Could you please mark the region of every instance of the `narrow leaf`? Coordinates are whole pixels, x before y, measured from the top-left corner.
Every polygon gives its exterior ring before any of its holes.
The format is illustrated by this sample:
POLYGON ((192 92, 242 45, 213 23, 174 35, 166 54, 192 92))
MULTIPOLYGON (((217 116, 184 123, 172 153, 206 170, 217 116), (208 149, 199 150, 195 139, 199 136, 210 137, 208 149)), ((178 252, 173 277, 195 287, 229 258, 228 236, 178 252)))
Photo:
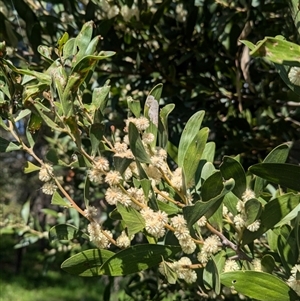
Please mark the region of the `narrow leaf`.
POLYGON ((180 247, 174 246, 153 245, 148 244, 144 245, 140 244, 126 249, 116 254, 106 261, 101 268, 102 273, 107 275, 114 276, 119 276, 126 275, 138 272, 158 265, 163 259, 168 260, 169 258, 173 258, 181 250, 180 247))
POLYGON ((151 161, 148 155, 145 150, 139 133, 137 129, 133 123, 129 123, 129 134, 128 132, 129 137, 130 147, 132 151, 133 154, 139 162, 144 163, 151 163, 151 161))
POLYGON ((229 272, 221 274, 220 278, 222 283, 226 286, 235 290, 251 298, 264 301, 292 301, 297 300, 297 295, 290 289, 288 285, 277 277, 266 273, 255 271, 236 271, 234 272, 229 272))
POLYGON ((205 112, 204 111, 200 111, 196 113, 188 120, 188 121, 184 128, 183 132, 180 139, 178 150, 178 165, 181 167, 185 166, 184 165, 184 159, 187 151, 192 141, 194 141, 195 136, 197 135, 201 126, 202 121, 204 117, 205 112))
POLYGON ((106 261, 116 253, 114 253, 108 250, 91 249, 79 253, 69 258, 62 263, 61 268, 70 274, 85 277, 89 277, 103 275, 102 270, 101 272, 101 267, 104 263, 106 261))
POLYGON ((285 187, 298 191, 300 191, 300 166, 296 165, 289 164, 283 163, 262 163, 251 166, 249 169, 250 172, 258 176, 267 180, 272 183, 278 184, 285 187))

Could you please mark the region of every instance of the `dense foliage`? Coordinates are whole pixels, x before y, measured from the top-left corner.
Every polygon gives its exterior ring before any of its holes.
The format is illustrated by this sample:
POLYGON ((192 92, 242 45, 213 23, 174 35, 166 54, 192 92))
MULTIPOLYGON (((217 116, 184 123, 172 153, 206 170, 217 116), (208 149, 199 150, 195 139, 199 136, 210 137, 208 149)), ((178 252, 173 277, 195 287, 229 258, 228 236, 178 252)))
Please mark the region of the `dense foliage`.
MULTIPOLYGON (((73 255, 62 264, 63 269, 75 275, 88 276, 102 275, 117 276, 143 271, 144 282, 135 275, 130 279, 135 288, 127 291, 134 299, 145 298, 160 300, 170 292, 178 293, 189 284, 184 298, 193 300, 212 297, 239 298, 237 292, 259 300, 296 300, 299 293, 299 175, 299 166, 286 163, 292 144, 281 142, 299 139, 298 68, 299 46, 280 37, 264 39, 265 35, 275 36, 278 32, 289 40, 297 39, 293 21, 298 24, 297 3, 291 13, 284 2, 245 2, 177 1, 128 1, 124 3, 104 0, 72 3, 18 1, 0 4, 5 11, 1 21, 3 26, 1 49, 1 96, 0 100, 1 128, 1 152, 18 153, 18 162, 24 165, 28 181, 23 190, 28 191, 20 220, 4 216, 1 233, 11 234, 17 231, 21 238, 17 248, 21 248, 49 236, 54 253, 63 250, 73 255), (44 194, 51 195, 51 207, 45 204, 44 194), (244 281, 252 281, 253 287, 246 286, 244 281), (260 158, 264 163, 254 165, 260 158), (274 71, 275 66, 283 80, 274 71), (172 285, 165 289, 166 282, 172 285)), ((9 198, 23 198, 11 188, 20 182, 21 176, 11 180, 7 177, 14 169, 12 156, 3 157, 8 164, 2 171, 3 200, 10 204, 9 198)), ((297 157, 291 154, 289 159, 297 163, 297 157)))

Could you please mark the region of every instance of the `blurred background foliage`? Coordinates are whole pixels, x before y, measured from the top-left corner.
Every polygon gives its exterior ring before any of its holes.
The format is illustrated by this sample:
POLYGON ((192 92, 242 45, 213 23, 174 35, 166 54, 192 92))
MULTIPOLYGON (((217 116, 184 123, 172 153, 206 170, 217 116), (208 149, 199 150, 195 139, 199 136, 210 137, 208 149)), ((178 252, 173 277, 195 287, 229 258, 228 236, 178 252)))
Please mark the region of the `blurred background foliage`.
MULTIPOLYGON (((161 104, 175 103, 176 107, 169 119, 170 139, 174 145, 178 145, 180 135, 185 123, 194 112, 200 110, 206 110, 204 125, 210 128, 210 139, 216 143, 217 149, 216 165, 223 156, 240 154, 245 168, 265 157, 270 150, 281 143, 288 141, 297 142, 300 138, 300 106, 299 97, 287 88, 275 70, 274 66, 263 58, 250 58, 248 48, 238 41, 244 39, 255 43, 267 36, 283 35, 288 41, 299 42, 299 38, 289 11, 288 2, 284 0, 188 0, 182 1, 160 0, 92 0, 73 1, 61 0, 44 1, 22 0, 1 0, 0 5, 0 41, 5 41, 7 46, 6 58, 10 59, 16 66, 25 67, 41 71, 49 67, 36 50, 39 45, 54 46, 65 31, 74 37, 86 21, 95 21, 94 35, 102 35, 101 50, 115 51, 116 55, 109 60, 101 61, 95 71, 93 79, 84 92, 83 100, 89 102, 92 89, 110 80, 112 86, 109 111, 114 121, 110 125, 120 125, 126 117, 126 100, 128 96, 144 101, 151 88, 160 82, 164 85, 161 104)), ((31 228, 36 230, 40 249, 48 248, 44 233, 60 217, 55 214, 65 214, 64 220, 74 221, 75 217, 66 212, 42 211, 50 200, 40 193, 36 174, 22 175, 22 169, 27 159, 25 153, 0 154, 1 165, 0 174, 1 229, 8 229, 8 224, 13 224, 10 234, 14 234, 20 249, 25 249, 23 227, 31 223, 31 228), (24 212, 26 200, 35 200, 31 203, 32 221, 24 212), (21 209, 24 218, 19 221, 21 209)), ((52 146, 68 156, 68 142, 58 145, 52 134, 42 129, 40 133, 40 141, 35 151, 43 157, 52 146)), ((63 175, 69 189, 76 189, 83 183, 83 177, 76 178, 71 172, 63 175)), ((295 163, 300 163, 296 144, 290 160, 295 163)), ((78 190, 75 200, 82 199, 82 190, 78 190)), ((22 252, 15 253, 20 265, 22 252)), ((101 200, 101 194, 94 194, 94 200, 101 200)))

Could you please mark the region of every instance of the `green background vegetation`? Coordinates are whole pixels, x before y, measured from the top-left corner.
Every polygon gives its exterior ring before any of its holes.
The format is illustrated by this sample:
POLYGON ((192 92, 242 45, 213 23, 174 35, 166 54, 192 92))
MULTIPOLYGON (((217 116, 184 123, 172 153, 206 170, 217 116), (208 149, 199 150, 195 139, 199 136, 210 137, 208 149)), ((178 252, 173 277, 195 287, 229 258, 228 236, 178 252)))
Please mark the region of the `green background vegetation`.
MULTIPOLYGON (((126 115, 126 100, 129 96, 143 101, 153 86, 161 82, 164 86, 161 103, 175 103, 176 107, 170 116, 170 138, 173 145, 178 145, 180 134, 185 123, 193 113, 199 110, 207 111, 202 125, 210 127, 209 141, 215 141, 217 148, 216 166, 223 156, 240 154, 244 168, 263 159, 272 148, 286 141, 295 142, 288 161, 299 164, 300 114, 299 97, 288 89, 275 70, 274 65, 262 58, 252 58, 244 45, 239 43, 240 39, 256 42, 267 36, 283 35, 289 41, 300 42, 287 1, 236 1, 228 2, 208 0, 168 1, 138 1, 134 4, 140 13, 138 18, 134 17, 127 21, 121 13, 108 20, 102 1, 43 1, 15 0, 0 2, 0 41, 5 41, 8 48, 7 57, 16 65, 24 68, 30 61, 30 67, 41 72, 47 67, 36 50, 38 45, 54 45, 66 30, 70 36, 76 35, 86 21, 93 20, 95 24, 95 35, 100 34, 103 38, 100 44, 102 50, 115 51, 116 55, 98 65, 90 85, 86 87, 84 94, 87 103, 91 96, 91 89, 98 85, 102 86, 109 79, 111 84, 110 113, 115 116, 113 125, 121 125, 126 115)), ((54 212, 41 210, 49 205, 49 199, 41 194, 37 175, 31 174, 24 175, 22 169, 28 158, 26 154, 0 154, 1 252, 1 293, 3 300, 102 300, 105 285, 102 279, 85 280, 71 277, 60 271, 58 264, 70 255, 69 251, 49 254, 50 247, 46 237, 40 236, 34 241, 25 240, 24 221, 39 233, 46 231, 60 219, 78 223, 78 216, 60 210, 59 215, 54 212), (27 217, 23 205, 30 199, 32 216, 27 217), (16 243, 21 247, 14 250, 16 243)), ((51 133, 42 128, 39 134, 40 138, 35 151, 40 154, 45 154, 51 133)), ((125 5, 132 6, 134 1, 115 1, 108 2, 120 9, 125 5)), ((83 179, 70 176, 70 186, 80 187, 83 179)), ((63 146, 52 144, 69 157, 67 141, 63 146)), ((128 279, 121 286, 119 291, 123 293, 128 279)), ((82 197, 80 189, 75 199, 79 201, 82 197)), ((95 193, 94 200, 100 199, 101 195, 95 193)), ((20 99, 16 95, 16 104, 20 99)), ((146 282, 141 281, 141 288, 146 282)), ((189 298, 187 293, 184 298, 189 298)))

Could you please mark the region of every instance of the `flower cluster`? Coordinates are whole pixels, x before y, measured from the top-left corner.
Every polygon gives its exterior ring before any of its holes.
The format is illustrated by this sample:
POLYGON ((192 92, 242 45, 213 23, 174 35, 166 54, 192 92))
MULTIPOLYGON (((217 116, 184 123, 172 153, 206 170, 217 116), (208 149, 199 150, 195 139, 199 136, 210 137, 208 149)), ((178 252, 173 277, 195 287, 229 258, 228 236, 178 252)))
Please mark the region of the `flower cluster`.
POLYGON ((236 208, 239 213, 235 216, 234 217, 233 221, 237 229, 242 229, 246 227, 249 231, 253 232, 257 231, 260 227, 260 221, 256 220, 252 223, 248 225, 246 225, 246 218, 247 218, 245 210, 245 204, 250 200, 255 198, 255 196, 254 192, 250 189, 246 189, 242 196, 242 199, 237 202, 236 208))
POLYGON ((99 224, 95 222, 91 222, 88 226, 87 228, 90 240, 91 241, 99 248, 108 248, 110 245, 110 239, 108 238, 112 238, 112 234, 110 231, 106 230, 102 230, 100 225, 99 224))
POLYGON ((161 211, 160 210, 156 212, 151 209, 151 208, 147 207, 147 208, 141 210, 141 214, 145 221, 145 228, 148 233, 156 238, 164 237, 165 233, 165 225, 167 224, 168 220, 168 216, 165 212, 161 211))
POLYGON ((192 264, 191 260, 187 257, 182 257, 179 261, 173 262, 164 262, 160 264, 159 269, 160 273, 165 276, 167 276, 164 268, 164 264, 168 265, 169 268, 175 272, 178 278, 183 280, 188 283, 192 283, 197 281, 197 276, 196 272, 192 269, 190 267, 192 264))
POLYGON ((187 254, 191 254, 195 251, 196 247, 196 245, 190 234, 189 230, 188 230, 186 221, 182 215, 177 215, 171 218, 171 225, 173 226, 174 230, 174 234, 178 240, 183 252, 187 254))
POLYGON ((52 194, 56 191, 57 187, 54 181, 53 180, 53 167, 49 164, 45 163, 41 168, 39 172, 39 180, 42 180, 40 181, 45 182, 41 188, 43 193, 49 195, 54 195, 52 194))

